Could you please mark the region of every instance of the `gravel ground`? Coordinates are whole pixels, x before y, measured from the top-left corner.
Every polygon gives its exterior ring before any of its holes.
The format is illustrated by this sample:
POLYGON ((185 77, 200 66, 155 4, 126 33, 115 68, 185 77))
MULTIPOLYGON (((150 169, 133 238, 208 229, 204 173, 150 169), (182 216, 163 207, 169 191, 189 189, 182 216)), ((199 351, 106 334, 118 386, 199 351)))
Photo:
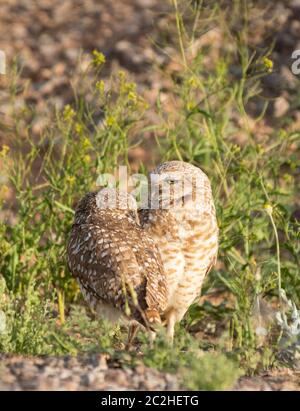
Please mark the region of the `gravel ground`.
MULTIPOLYGON (((50 103, 59 108, 73 100, 73 92, 70 86, 70 79, 76 78, 76 69, 81 51, 90 53, 94 49, 101 50, 108 57, 104 76, 108 76, 112 69, 122 68, 128 71, 149 102, 155 104, 159 89, 163 98, 174 85, 165 77, 163 73, 175 73, 182 68, 171 58, 176 55, 173 42, 178 38, 172 29, 175 25, 169 2, 156 0, 118 0, 114 2, 105 0, 7 0, 1 4, 0 27, 0 50, 6 52, 8 62, 17 56, 23 68, 21 80, 30 80, 31 84, 24 95, 16 98, 23 99, 37 110, 37 116, 32 132, 38 135, 43 125, 43 119, 50 103)), ((257 12, 250 25, 251 45, 260 49, 274 43, 274 49, 271 56, 275 63, 275 71, 264 80, 264 90, 267 96, 277 99, 269 105, 268 121, 276 124, 277 119, 292 113, 298 126, 300 122, 300 111, 291 107, 291 97, 295 91, 295 77, 291 72, 291 55, 293 50, 300 48, 300 2, 297 0, 277 1, 263 13, 257 12)), ((204 47, 215 44, 210 59, 217 58, 219 48, 226 46, 218 30, 213 28, 201 36, 199 46, 204 47)), ((0 113, 6 113, 7 101, 1 77, 0 78, 0 113)), ((260 110, 259 103, 257 107, 253 108, 253 112, 260 110)))
MULTIPOLYGON (((50 100, 59 107, 71 101, 70 75, 75 69, 80 49, 89 52, 95 49, 101 50, 106 54, 108 62, 106 76, 111 68, 122 67, 129 71, 140 88, 144 90, 149 101, 155 101, 159 89, 164 95, 172 85, 168 84, 158 71, 152 72, 153 65, 158 65, 161 70, 179 70, 166 54, 155 47, 154 42, 164 33, 168 23, 169 3, 156 0, 125 0, 112 2, 107 0, 6 0, 1 2, 0 27, 0 49, 5 51, 9 60, 18 54, 23 67, 22 79, 30 79, 31 84, 25 96, 27 102, 34 105, 40 114, 37 118, 32 131, 38 135, 42 128, 43 115, 50 100)), ((181 388, 175 376, 160 373, 140 365, 135 369, 112 368, 101 355, 94 355, 86 358, 64 357, 43 357, 27 358, 16 356, 0 356, 0 390, 175 390, 181 388)), ((300 0, 274 2, 270 13, 278 16, 275 25, 269 18, 269 14, 264 16, 258 15, 253 28, 253 43, 263 46, 261 39, 267 31, 270 38, 276 31, 274 50, 272 54, 276 67, 274 73, 266 78, 265 86, 271 98, 277 97, 267 114, 267 121, 271 124, 287 114, 294 116, 292 125, 295 129, 300 126, 300 110, 291 108, 291 97, 295 91, 295 79, 290 71, 291 53, 294 49, 300 49, 300 0)), ((256 377, 242 377, 235 386, 235 390, 299 390, 300 374, 286 370, 283 370, 256 377)), ((202 41, 204 45, 213 41, 217 50, 222 41, 217 32, 212 31, 203 36, 202 41)), ((2 116, 6 111, 7 103, 5 90, 2 86, 0 77, 0 111, 2 116)), ((6 140, 5 134, 0 131, 0 143, 6 140)))
MULTIPOLYGON (((30 79, 31 84, 25 97, 27 102, 35 106, 39 113, 46 109, 49 100, 59 108, 73 99, 73 92, 70 86, 70 79, 76 69, 81 52, 89 53, 95 49, 101 50, 107 57, 106 74, 109 74, 111 67, 120 66, 131 73, 139 84, 146 83, 151 86, 156 80, 155 76, 149 77, 150 68, 157 60, 161 64, 166 58, 156 50, 153 43, 157 36, 157 31, 153 29, 154 25, 158 27, 164 23, 165 13, 169 10, 168 2, 161 2, 157 0, 125 0, 112 2, 107 0, 42 0, 38 1, 30 0, 7 0, 1 4, 0 27, 0 49, 6 52, 8 62, 17 56, 23 68, 21 78, 30 79)), ((0 110, 5 113, 5 102, 0 110)))
POLYGON ((98 354, 80 358, 67 356, 63 357, 42 357, 26 358, 18 356, 8 357, 0 357, 1 361, 0 366, 0 390, 66 390, 70 391, 79 390, 157 390, 163 391, 172 390, 178 390, 180 387, 176 377, 168 374, 163 374, 142 365, 137 366, 134 370, 127 368, 112 368, 108 366, 104 356, 98 354))
MULTIPOLYGON (((119 390, 123 391, 134 390, 170 391, 184 389, 175 375, 164 374, 139 364, 135 369, 115 367, 108 365, 104 356, 99 353, 85 357, 40 357, 0 356, 0 391, 9 390, 65 390, 69 391, 84 390, 119 390)), ((242 377, 232 389, 236 391, 288 391, 299 390, 300 382, 300 372, 293 372, 287 369, 283 369, 259 376, 249 377, 242 377)))

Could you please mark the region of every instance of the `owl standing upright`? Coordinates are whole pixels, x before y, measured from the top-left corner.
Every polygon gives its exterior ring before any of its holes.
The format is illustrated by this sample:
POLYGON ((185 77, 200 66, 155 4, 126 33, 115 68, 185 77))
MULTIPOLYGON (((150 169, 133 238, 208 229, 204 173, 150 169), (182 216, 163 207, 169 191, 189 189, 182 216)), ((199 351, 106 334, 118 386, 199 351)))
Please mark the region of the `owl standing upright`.
POLYGON ((166 283, 159 252, 156 247, 155 243, 147 233, 143 231, 139 224, 136 201, 132 196, 124 192, 113 189, 106 188, 96 192, 89 193, 82 198, 77 207, 67 249, 68 263, 70 270, 77 280, 84 296, 90 306, 97 312, 111 321, 115 322, 123 318, 135 321, 147 327, 160 322, 160 316, 166 306, 166 283))
POLYGON ((218 229, 215 210, 210 183, 208 178, 202 170, 190 164, 180 161, 170 161, 160 165, 150 174, 151 188, 148 207, 140 210, 139 214, 142 227, 156 242, 161 255, 166 276, 167 292, 167 304, 164 315, 167 326, 167 333, 170 339, 173 339, 175 323, 180 321, 192 303, 200 293, 204 278, 216 261, 218 246, 218 229))

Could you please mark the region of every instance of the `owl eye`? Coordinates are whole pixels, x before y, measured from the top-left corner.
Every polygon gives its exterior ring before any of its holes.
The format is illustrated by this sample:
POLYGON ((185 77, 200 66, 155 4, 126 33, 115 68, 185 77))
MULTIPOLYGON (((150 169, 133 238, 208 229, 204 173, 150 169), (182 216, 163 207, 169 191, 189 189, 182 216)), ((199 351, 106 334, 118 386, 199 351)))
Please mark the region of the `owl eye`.
POLYGON ((177 183, 181 180, 175 177, 169 177, 166 181, 171 185, 177 184, 177 183))

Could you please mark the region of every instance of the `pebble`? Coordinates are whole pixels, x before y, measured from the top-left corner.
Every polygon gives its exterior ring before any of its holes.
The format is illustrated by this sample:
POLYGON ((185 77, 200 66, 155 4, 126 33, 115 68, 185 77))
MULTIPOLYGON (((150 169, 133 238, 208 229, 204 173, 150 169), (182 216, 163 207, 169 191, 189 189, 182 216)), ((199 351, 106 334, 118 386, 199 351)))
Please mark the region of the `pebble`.
POLYGON ((287 112, 289 108, 289 103, 282 95, 275 100, 274 107, 274 116, 278 118, 284 116, 287 112))
MULTIPOLYGON (((109 368, 106 362, 106 368, 101 368, 95 360, 95 355, 72 357, 68 356, 55 358, 56 357, 21 357, 1 356, 0 383, 0 390, 92 390, 156 390, 179 389, 180 385, 176 376, 162 373, 146 367, 142 365, 138 365, 136 369, 124 368, 120 366, 117 368, 109 368)), ((100 355, 100 364, 104 356, 100 355)))

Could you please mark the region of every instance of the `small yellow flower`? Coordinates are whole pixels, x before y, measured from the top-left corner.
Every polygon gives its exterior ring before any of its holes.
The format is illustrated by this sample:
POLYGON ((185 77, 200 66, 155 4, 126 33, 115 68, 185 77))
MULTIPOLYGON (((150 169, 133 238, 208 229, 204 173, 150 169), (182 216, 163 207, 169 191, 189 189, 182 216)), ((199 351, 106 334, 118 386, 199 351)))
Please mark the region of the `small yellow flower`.
POLYGON ((241 151, 241 147, 237 144, 233 144, 232 147, 232 149, 231 149, 233 153, 239 153, 241 151))
POLYGON ((90 148, 92 147, 91 140, 90 142, 89 138, 85 137, 82 142, 83 149, 85 149, 85 150, 90 148))
POLYGON ((128 92, 134 92, 135 94, 137 86, 136 83, 132 82, 129 82, 125 84, 126 88, 127 88, 128 92))
POLYGON ((186 105, 186 108, 188 111, 192 111, 195 107, 195 102, 191 101, 188 101, 186 105))
POLYGON ((120 86, 120 93, 123 94, 127 94, 132 93, 136 94, 136 84, 132 82, 122 82, 122 84, 120 86))
POLYGON ((106 121, 107 126, 110 127, 116 124, 116 119, 112 116, 107 116, 106 121))
POLYGON ((257 264, 256 260, 254 256, 251 256, 250 259, 250 264, 254 266, 258 265, 257 264))
POLYGON ((189 78, 188 81, 188 85, 193 88, 196 88, 198 84, 197 79, 195 76, 193 76, 189 78))
POLYGON ((71 186, 75 183, 75 177, 73 176, 68 176, 67 175, 66 180, 71 186))
POLYGON ((9 191, 9 189, 7 185, 3 185, 0 190, 0 199, 4 199, 9 191))
POLYGON ((271 204, 267 203, 264 205, 264 208, 269 215, 272 215, 273 211, 273 208, 271 204))
POLYGON ((259 154, 263 154, 265 152, 264 148, 261 144, 257 144, 256 147, 257 153, 259 154))
POLYGON ((0 153, 0 157, 5 158, 10 150, 9 146, 5 144, 2 147, 2 149, 0 153))
POLYGON ((273 70, 273 68, 274 64, 272 60, 266 57, 263 59, 263 63, 268 72, 272 72, 273 70))
POLYGON ((284 181, 288 183, 293 183, 293 176, 287 173, 286 172, 283 176, 284 181))
POLYGON ((76 113, 75 112, 72 107, 69 104, 64 107, 63 116, 64 120, 68 122, 72 121, 72 120, 74 117, 76 113))
POLYGON ((84 159, 84 163, 89 164, 91 161, 91 156, 87 154, 86 154, 83 159, 84 159))
POLYGON ((76 123, 75 127, 75 131, 79 134, 81 134, 83 131, 83 127, 80 123, 76 123))
POLYGON ((150 104, 145 101, 142 102, 142 107, 144 110, 148 110, 150 108, 150 104))
POLYGON ((98 67, 103 65, 106 61, 105 55, 102 52, 95 50, 92 52, 94 59, 93 57, 93 61, 94 65, 98 67))
POLYGON ((119 70, 118 72, 118 76, 120 81, 125 81, 126 77, 126 73, 122 70, 119 70))
POLYGON ((282 130, 282 128, 279 132, 279 138, 283 139, 287 139, 289 137, 289 133, 285 130, 282 130))
POLYGON ((99 80, 101 81, 97 81, 95 86, 96 88, 100 93, 100 94, 104 94, 105 88, 105 84, 103 80, 99 80))
POLYGON ((134 103, 138 102, 137 101, 137 95, 134 91, 130 91, 128 94, 128 100, 133 102, 134 103))

